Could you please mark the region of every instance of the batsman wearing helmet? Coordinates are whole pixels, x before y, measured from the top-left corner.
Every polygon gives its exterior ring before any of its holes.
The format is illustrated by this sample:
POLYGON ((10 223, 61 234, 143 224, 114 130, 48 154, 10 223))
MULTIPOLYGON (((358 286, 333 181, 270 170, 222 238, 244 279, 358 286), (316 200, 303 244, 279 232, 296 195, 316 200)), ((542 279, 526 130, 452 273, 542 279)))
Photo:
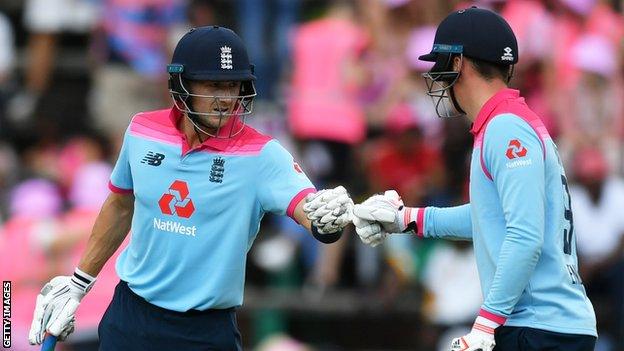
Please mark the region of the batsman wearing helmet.
POLYGON ((594 312, 578 273, 574 226, 566 177, 555 145, 539 117, 527 106, 518 91, 507 87, 518 59, 518 47, 514 33, 506 21, 496 13, 484 9, 470 8, 452 13, 443 20, 437 29, 432 51, 419 59, 436 63, 424 74, 439 117, 467 116, 473 124, 474 144, 470 167, 470 204, 448 208, 411 208, 404 205, 395 190, 374 196, 354 208, 354 222, 358 234, 364 242, 374 246, 382 242, 388 233, 413 233, 420 237, 472 240, 474 248, 484 301, 470 333, 452 341, 451 349, 457 351, 490 350, 593 350, 597 334, 594 312))
POLYGON ((137 113, 131 120, 109 184, 111 193, 105 202, 95 224, 86 249, 73 275, 56 277, 46 284, 38 297, 29 339, 32 344, 40 344, 46 332, 63 340, 73 331, 75 312, 81 300, 95 283, 97 275, 131 230, 131 240, 116 262, 116 270, 121 280, 99 327, 100 350, 241 350, 241 338, 236 324, 235 309, 242 304, 246 255, 256 236, 264 213, 286 214, 308 229, 322 243, 332 243, 339 239, 343 228, 349 223, 353 204, 344 187, 317 191, 291 155, 275 140, 246 125, 246 118, 251 114, 255 95, 253 67, 250 63, 243 42, 232 30, 216 26, 193 28, 180 39, 168 67, 170 92, 175 106, 169 109, 137 113))

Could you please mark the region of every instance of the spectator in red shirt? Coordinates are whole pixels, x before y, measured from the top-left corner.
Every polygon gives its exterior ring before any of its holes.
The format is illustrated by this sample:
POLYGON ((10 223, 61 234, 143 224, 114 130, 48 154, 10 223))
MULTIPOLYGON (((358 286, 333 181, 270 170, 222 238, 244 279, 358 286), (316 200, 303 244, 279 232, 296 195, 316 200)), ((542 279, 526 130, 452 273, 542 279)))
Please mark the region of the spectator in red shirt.
POLYGON ((372 144, 366 154, 369 181, 373 192, 388 188, 397 189, 403 196, 405 201, 411 201, 415 203, 421 203, 431 190, 443 182, 441 155, 438 150, 428 145, 422 137, 422 131, 413 112, 408 104, 400 103, 392 109, 386 121, 386 136, 379 141, 372 144))

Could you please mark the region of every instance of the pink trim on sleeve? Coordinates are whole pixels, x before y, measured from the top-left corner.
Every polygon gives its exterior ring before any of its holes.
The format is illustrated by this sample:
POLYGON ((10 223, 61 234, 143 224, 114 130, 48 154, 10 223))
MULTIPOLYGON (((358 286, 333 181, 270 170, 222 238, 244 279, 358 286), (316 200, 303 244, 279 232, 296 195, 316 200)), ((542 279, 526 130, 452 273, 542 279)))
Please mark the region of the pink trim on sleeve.
POLYGON ((542 145, 543 157, 545 161, 546 157, 546 146, 545 141, 551 138, 548 132, 541 119, 537 118, 531 119, 527 119, 523 118, 530 126, 534 130, 538 137, 542 145))
POLYGON ((411 217, 411 213, 412 209, 411 207, 405 207, 404 214, 403 222, 403 226, 406 227, 409 225, 411 217))
POLYGON ((302 190, 293 197, 289 204, 287 208, 286 214, 290 217, 294 219, 296 221, 294 217, 294 212, 296 207, 302 199, 306 197, 308 194, 316 192, 316 188, 307 188, 302 190))
POLYGON ((417 208, 417 224, 418 222, 417 229, 417 233, 416 233, 419 238, 423 238, 424 237, 425 219, 425 212, 426 208, 417 208))
POLYGON ((113 192, 119 194, 131 194, 133 193, 133 189, 126 189, 120 188, 112 184, 112 183, 109 179, 108 185, 109 189, 113 192))
POLYGON ((484 151, 483 142, 485 131, 485 129, 482 129, 477 136, 475 140, 474 147, 475 150, 479 149, 478 150, 480 159, 480 163, 482 170, 487 178, 491 180, 493 180, 493 178, 491 174, 487 168, 485 164, 484 155, 483 157, 484 151))
POLYGON ((498 315, 481 308, 479 314, 479 316, 485 318, 494 322, 500 325, 504 325, 507 319, 506 317, 498 315))

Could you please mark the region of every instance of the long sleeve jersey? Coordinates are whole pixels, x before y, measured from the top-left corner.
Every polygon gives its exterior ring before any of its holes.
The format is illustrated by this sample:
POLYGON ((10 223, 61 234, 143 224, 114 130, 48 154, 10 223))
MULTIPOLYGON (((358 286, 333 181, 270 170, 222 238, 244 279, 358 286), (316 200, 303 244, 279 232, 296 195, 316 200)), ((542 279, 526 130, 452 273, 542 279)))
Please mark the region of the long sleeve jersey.
POLYGON ((484 301, 482 310, 501 317, 507 326, 521 326, 572 334, 597 335, 594 311, 579 277, 573 219, 567 181, 556 147, 540 119, 527 106, 516 90, 504 89, 487 101, 476 118, 471 131, 475 137, 470 170, 470 204, 448 208, 427 207, 422 213, 419 236, 472 240, 479 272, 484 301))

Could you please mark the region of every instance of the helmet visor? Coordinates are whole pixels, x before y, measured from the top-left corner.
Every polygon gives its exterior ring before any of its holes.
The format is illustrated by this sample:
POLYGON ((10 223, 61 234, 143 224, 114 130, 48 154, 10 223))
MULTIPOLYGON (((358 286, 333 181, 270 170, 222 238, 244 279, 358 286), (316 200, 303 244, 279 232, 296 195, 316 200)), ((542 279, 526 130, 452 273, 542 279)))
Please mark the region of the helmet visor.
MULTIPOLYGON (((457 106, 452 95, 452 88, 456 83, 460 75, 460 71, 456 71, 452 70, 452 61, 453 55, 439 55, 435 65, 430 71, 422 74, 425 80, 427 87, 427 95, 431 97, 438 116, 442 118, 456 117, 464 115, 457 106)), ((463 60, 463 56, 460 54, 460 60, 463 60)))
POLYGON ((176 87, 172 86, 169 90, 174 102, 175 107, 186 115, 196 128, 201 132, 211 137, 218 138, 230 138, 240 133, 243 129, 246 123, 246 119, 253 111, 253 102, 256 95, 256 91, 253 82, 249 81, 243 82, 237 95, 208 95, 191 93, 180 75, 172 78, 178 80, 176 87), (202 101, 203 111, 198 111, 190 101, 202 101))

